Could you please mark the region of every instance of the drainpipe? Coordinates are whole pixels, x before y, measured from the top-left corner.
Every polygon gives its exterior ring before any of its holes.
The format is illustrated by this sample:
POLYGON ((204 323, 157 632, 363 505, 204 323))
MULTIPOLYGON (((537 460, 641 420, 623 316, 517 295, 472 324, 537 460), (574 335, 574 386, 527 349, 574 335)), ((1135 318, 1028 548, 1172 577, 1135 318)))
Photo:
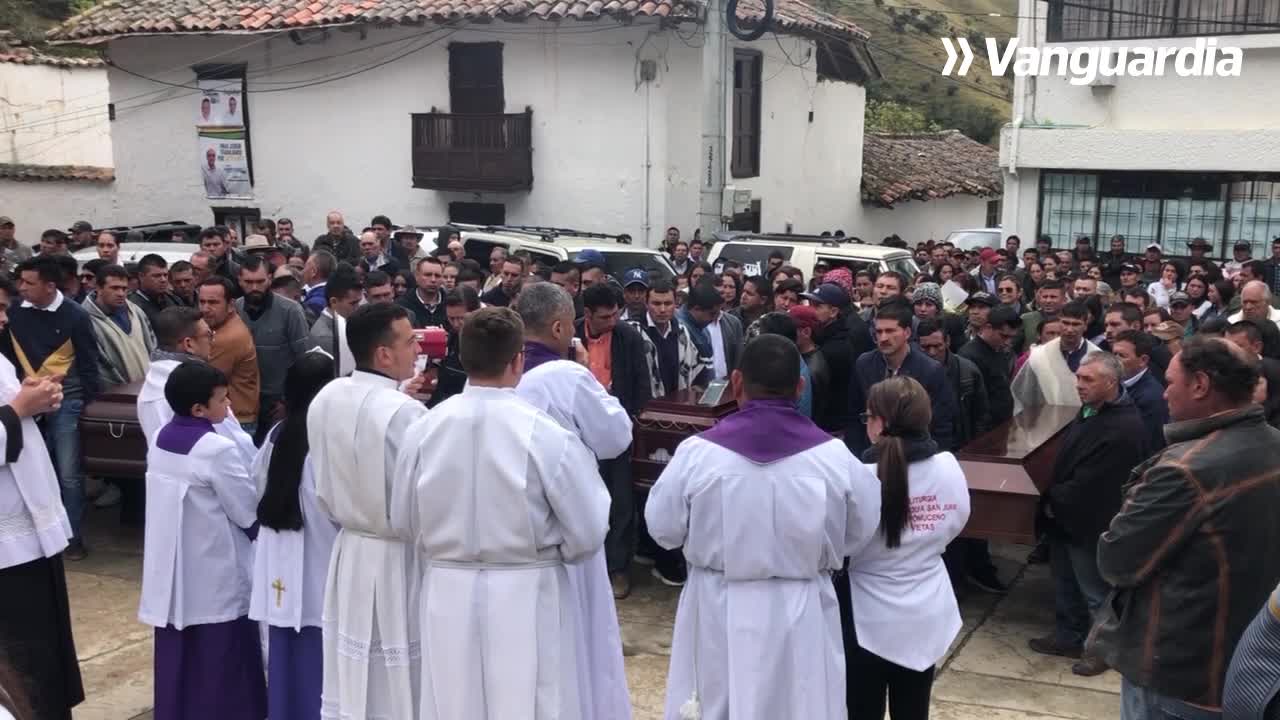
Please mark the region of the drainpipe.
POLYGON ((651 240, 651 171, 652 167, 651 156, 651 132, 650 93, 651 85, 650 81, 644 81, 644 153, 644 203, 642 233, 644 247, 653 247, 651 240))
POLYGON ((723 196, 725 185, 726 160, 725 156, 726 92, 725 0, 712 0, 706 4, 701 63, 701 77, 703 97, 702 116, 701 151, 698 164, 700 181, 699 225, 704 240, 710 240, 713 233, 722 228, 723 196))

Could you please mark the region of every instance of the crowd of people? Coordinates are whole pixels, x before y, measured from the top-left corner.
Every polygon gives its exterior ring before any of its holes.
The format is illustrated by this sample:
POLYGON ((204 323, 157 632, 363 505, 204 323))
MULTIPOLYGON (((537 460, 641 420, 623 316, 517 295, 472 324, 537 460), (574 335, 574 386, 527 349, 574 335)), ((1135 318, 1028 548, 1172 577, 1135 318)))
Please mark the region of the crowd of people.
MULTIPOLYGON (((1076 674, 1121 673, 1123 719, 1257 717, 1277 693, 1257 673, 1278 668, 1277 603, 1264 607, 1280 580, 1280 561, 1259 549, 1275 545, 1280 504, 1280 309, 1280 239, 1269 261, 1253 260, 1245 243, 1221 266, 1196 239, 1187 258, 1166 258, 1157 244, 1132 257, 1120 235, 1099 253, 1087 237, 1060 251, 1049 237, 977 250, 920 242, 915 276, 826 260, 798 269, 776 251, 756 275, 729 259, 709 266, 704 242, 669 228, 663 246, 677 275, 636 268, 612 277, 599 250, 550 266, 497 246, 479 263, 452 227, 427 236, 379 214, 357 235, 336 211, 310 245, 297 240, 291 220, 261 221, 247 237, 217 225, 199 232, 200 251, 174 264, 155 254, 121 265, 119 237, 84 224, 43 233, 37 248, 17 241, 13 220, 0 216, 0 438, 0 706, 19 718, 66 718, 82 697, 62 563, 87 557, 78 418, 103 388, 138 381, 137 416, 148 447, 141 622, 154 627, 156 718, 629 718, 630 708, 615 601, 629 596, 636 562, 682 592, 674 629, 666 718, 927 718, 935 666, 961 629, 957 595, 1006 592, 984 540, 960 537, 970 513, 968 483, 954 452, 1023 413, 1051 405, 1072 409, 1037 521, 1041 542, 1028 561, 1050 563, 1055 586, 1053 631, 1029 643, 1034 652, 1070 658, 1076 674), (638 496, 631 475, 632 422, 652 399, 725 381, 739 411, 675 447, 651 492, 638 496), (442 354, 426 356, 428 328, 448 336, 442 354), (93 244, 100 257, 79 265, 69 251, 93 244)), ((116 503, 120 483, 108 478, 93 503, 116 503)))

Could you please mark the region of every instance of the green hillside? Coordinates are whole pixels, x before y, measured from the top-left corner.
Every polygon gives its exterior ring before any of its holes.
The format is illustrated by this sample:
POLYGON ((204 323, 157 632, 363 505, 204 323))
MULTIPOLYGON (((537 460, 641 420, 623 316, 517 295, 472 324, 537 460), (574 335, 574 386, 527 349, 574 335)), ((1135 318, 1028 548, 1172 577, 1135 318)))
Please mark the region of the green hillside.
POLYGON ((997 37, 1002 43, 1016 32, 1017 0, 826 0, 819 3, 826 10, 850 19, 871 34, 871 51, 886 79, 868 87, 868 100, 893 101, 920 110, 928 120, 941 127, 959 129, 980 142, 996 144, 1000 126, 1010 120, 1012 79, 993 77, 985 58, 985 37, 997 37), (947 57, 940 37, 968 37, 978 57, 966 77, 953 80, 940 76, 947 57))

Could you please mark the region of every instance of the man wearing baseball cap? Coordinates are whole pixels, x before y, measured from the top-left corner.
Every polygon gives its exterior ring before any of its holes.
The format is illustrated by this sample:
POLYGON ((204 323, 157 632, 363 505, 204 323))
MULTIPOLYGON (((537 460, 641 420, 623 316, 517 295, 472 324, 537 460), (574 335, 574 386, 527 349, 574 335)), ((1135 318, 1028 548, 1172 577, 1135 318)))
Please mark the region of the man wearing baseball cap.
POLYGON ((1139 282, 1143 271, 1140 265, 1130 262, 1121 264, 1119 273, 1120 291, 1139 286, 1139 282))
POLYGON ((993 248, 982 248, 979 257, 979 266, 971 273, 979 282, 979 288, 995 296, 998 272, 996 266, 1000 259, 998 252, 993 248))
POLYGON ((833 408, 839 404, 838 398, 833 404, 830 391, 831 371, 828 361, 814 340, 814 335, 820 326, 815 308, 807 305, 794 305, 786 312, 794 323, 796 328, 796 344, 808 368, 812 390, 811 412, 813 421, 822 429, 831 431, 843 429, 833 421, 833 408))
POLYGON ((650 281, 647 271, 642 268, 632 268, 623 274, 623 288, 624 308, 620 320, 626 322, 644 322, 647 311, 647 298, 650 281))
POLYGON ((1163 254, 1162 247, 1157 243, 1153 242, 1146 245, 1144 258, 1142 259, 1142 263, 1144 269, 1143 276, 1143 282, 1149 284, 1160 280, 1161 269, 1163 264, 1163 254))
POLYGON ((850 303, 849 296, 842 287, 833 283, 825 283, 800 297, 806 300, 815 313, 816 325, 811 331, 812 341, 821 351, 828 366, 830 379, 828 395, 832 400, 828 403, 829 409, 822 420, 828 424, 819 423, 820 427, 842 428, 849 424, 849 407, 840 399, 848 397, 852 372, 855 360, 849 326, 844 318, 850 303))
POLYGON ((68 242, 68 246, 71 251, 78 250, 93 245, 95 239, 93 225, 86 220, 80 220, 75 222, 68 231, 69 237, 68 242))
POLYGON ((1233 279, 1241 270, 1244 264, 1252 260, 1252 245, 1250 242, 1241 240, 1233 244, 1233 260, 1223 264, 1223 275, 1225 279, 1233 279))
POLYGON ((1199 319, 1195 316, 1190 297, 1186 292, 1176 291, 1169 294, 1169 303, 1168 308, 1172 321, 1183 327, 1185 331, 1184 336, 1189 337, 1197 331, 1199 326, 1199 319))
POLYGON ((984 291, 978 291, 970 295, 966 303, 968 324, 965 333, 966 341, 977 337, 979 331, 987 324, 991 312, 999 303, 995 296, 984 291))
POLYGON ((0 269, 10 273, 17 264, 31 257, 31 249, 21 244, 16 241, 16 227, 14 221, 9 216, 0 216, 0 269))

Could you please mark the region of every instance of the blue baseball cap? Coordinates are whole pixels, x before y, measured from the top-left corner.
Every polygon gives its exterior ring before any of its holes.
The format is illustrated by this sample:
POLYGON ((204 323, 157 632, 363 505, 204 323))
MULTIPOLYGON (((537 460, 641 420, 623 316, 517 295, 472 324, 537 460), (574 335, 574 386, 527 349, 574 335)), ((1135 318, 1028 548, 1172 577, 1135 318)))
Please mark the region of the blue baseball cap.
POLYGON ((640 268, 634 268, 625 272, 623 278, 623 286, 628 287, 634 284, 639 284, 646 288, 650 287, 648 272, 640 268))
POLYGON ((595 249, 585 249, 578 253, 575 262, 580 265, 598 265, 604 268, 607 264, 603 253, 595 249))
POLYGON ((848 305, 850 301, 847 293, 841 286, 831 283, 824 283, 811 292, 801 294, 801 297, 809 300, 813 303, 824 304, 842 308, 848 305))

